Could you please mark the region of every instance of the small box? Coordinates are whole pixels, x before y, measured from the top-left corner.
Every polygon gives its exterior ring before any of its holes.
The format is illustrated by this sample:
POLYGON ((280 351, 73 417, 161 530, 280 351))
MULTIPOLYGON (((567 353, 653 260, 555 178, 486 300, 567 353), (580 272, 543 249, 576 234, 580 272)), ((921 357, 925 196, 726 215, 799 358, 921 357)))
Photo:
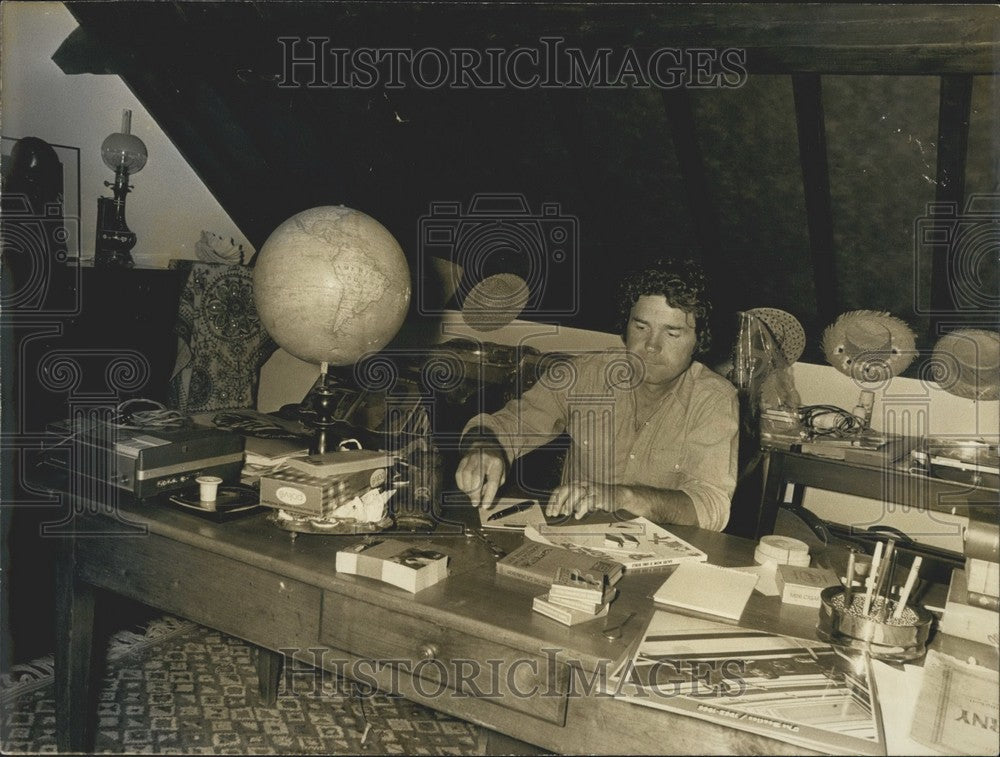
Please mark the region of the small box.
POLYGON ((825 568, 812 568, 789 565, 778 565, 776 573, 776 585, 781 594, 783 603, 819 608, 821 604, 821 592, 826 588, 839 585, 839 580, 833 571, 825 568))
POLYGON ((373 454, 365 451, 349 451, 305 458, 289 458, 282 466, 260 478, 260 502, 264 505, 311 517, 328 517, 335 509, 372 489, 383 489, 387 483, 387 469, 392 460, 384 453, 373 454))

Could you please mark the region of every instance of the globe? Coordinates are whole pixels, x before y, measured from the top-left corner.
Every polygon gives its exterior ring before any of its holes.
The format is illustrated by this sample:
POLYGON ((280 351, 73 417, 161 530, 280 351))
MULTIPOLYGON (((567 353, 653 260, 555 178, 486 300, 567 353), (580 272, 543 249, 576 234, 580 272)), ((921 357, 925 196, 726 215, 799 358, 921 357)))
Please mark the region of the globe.
POLYGON ((321 206, 295 214, 275 229, 258 252, 253 278, 254 299, 262 325, 278 345, 297 358, 314 363, 351 365, 364 355, 382 348, 396 335, 406 315, 411 294, 409 268, 398 241, 379 222, 364 213, 344 206, 321 206))

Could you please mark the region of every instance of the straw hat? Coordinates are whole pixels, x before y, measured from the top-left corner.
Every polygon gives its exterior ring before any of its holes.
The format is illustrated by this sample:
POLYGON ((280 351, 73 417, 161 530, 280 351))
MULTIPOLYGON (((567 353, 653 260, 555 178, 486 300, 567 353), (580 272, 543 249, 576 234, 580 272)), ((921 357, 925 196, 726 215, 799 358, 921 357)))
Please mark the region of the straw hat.
POLYGON ((916 354, 914 333, 905 322, 885 312, 865 310, 845 312, 823 332, 822 343, 823 351, 829 363, 839 371, 859 381, 868 382, 883 381, 901 373, 909 366, 916 354))
POLYGON ((766 325, 777 342, 788 365, 795 363, 802 355, 805 345, 805 332, 800 322, 791 314, 779 309, 762 307, 746 311, 747 315, 757 317, 766 325))
POLYGON ((528 283, 518 275, 507 273, 502 273, 489 276, 476 283, 465 296, 462 303, 462 317, 466 324, 477 331, 486 332, 493 331, 508 325, 519 316, 529 301, 531 293, 528 283))
POLYGON ((930 377, 939 384, 942 389, 956 396, 977 400, 1000 400, 1000 333, 978 329, 959 329, 941 337, 935 346, 930 364, 930 377))

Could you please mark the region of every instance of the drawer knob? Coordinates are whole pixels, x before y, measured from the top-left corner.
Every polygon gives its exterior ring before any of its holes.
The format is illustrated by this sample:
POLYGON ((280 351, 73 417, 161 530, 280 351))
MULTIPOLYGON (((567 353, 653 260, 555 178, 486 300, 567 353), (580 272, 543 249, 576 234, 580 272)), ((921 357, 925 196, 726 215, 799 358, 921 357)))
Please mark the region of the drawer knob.
POLYGON ((434 660, 439 653, 438 647, 432 643, 428 643, 421 648, 420 653, 423 659, 430 660, 434 660))

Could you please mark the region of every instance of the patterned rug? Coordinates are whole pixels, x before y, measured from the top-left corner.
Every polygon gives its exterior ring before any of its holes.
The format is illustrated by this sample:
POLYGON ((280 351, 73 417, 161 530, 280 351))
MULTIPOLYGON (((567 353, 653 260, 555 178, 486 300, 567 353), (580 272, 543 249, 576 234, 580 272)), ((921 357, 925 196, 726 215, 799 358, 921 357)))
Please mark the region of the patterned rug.
MULTIPOLYGON (((297 665, 294 674, 283 676, 275 707, 261 707, 258 701, 255 651, 244 642, 186 621, 165 617, 151 623, 144 632, 120 632, 113 637, 108 651, 108 662, 99 697, 95 752, 125 754, 424 754, 481 755, 485 750, 485 732, 479 727, 396 697, 361 690, 356 684, 321 670, 303 672, 297 665)), ((48 658, 17 667, 0 679, 0 753, 31 754, 56 751, 52 659, 48 658)))

